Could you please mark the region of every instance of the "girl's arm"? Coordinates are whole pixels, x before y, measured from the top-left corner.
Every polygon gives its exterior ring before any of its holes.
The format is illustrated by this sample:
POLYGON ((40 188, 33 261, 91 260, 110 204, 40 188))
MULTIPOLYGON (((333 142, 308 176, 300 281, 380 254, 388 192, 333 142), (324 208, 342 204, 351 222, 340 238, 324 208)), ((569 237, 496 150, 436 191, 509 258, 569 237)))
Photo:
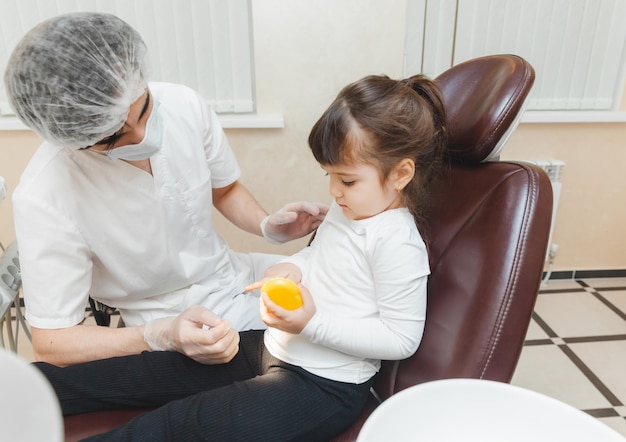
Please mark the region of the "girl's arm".
MULTIPOLYGON (((370 267, 372 271, 377 312, 368 317, 353 317, 336 313, 332 310, 316 311, 300 333, 315 343, 359 357, 375 359, 403 359, 413 354, 418 347, 422 337, 425 322, 426 304, 427 276, 429 272, 427 252, 422 241, 409 241, 403 236, 393 235, 379 242, 370 255, 370 267)), ((345 287, 339 296, 350 297, 350 287, 345 287)), ((342 298, 349 302, 351 298, 342 298)))
MULTIPOLYGON (((425 320, 425 307, 424 313, 411 317, 402 314, 400 310, 390 309, 386 311, 380 311, 378 317, 362 318, 344 318, 334 315, 317 311, 303 330, 301 334, 313 342, 345 353, 364 358, 394 360, 407 358, 416 351, 422 338, 425 320)), ((415 296, 425 301, 425 297, 427 277, 423 276, 420 280, 416 289, 415 296)))

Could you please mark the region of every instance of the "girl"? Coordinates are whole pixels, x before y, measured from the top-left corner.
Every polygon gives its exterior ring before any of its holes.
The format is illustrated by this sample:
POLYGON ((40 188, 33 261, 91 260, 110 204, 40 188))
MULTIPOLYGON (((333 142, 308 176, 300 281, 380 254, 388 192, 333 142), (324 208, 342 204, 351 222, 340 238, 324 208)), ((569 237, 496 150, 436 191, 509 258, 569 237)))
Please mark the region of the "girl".
MULTIPOLYGON (((359 415, 382 359, 402 359, 414 354, 420 342, 425 319, 427 277, 429 270, 426 248, 418 230, 429 185, 437 175, 446 143, 445 116, 441 97, 435 83, 420 75, 400 82, 384 76, 368 76, 344 88, 313 128, 308 141, 315 158, 330 177, 330 192, 335 201, 310 246, 267 270, 265 277, 285 276, 301 283, 303 306, 295 310, 283 310, 262 293, 261 315, 269 330, 242 332, 239 352, 230 363, 219 365, 200 365, 174 352, 155 352, 61 368, 38 364, 57 390, 65 414, 126 407, 150 407, 165 405, 93 440, 327 440, 347 428, 359 415), (149 366, 152 377, 134 375, 145 372, 149 366), (103 378, 89 375, 95 373, 110 373, 103 378)), ((262 280, 249 288, 261 286, 262 280)))

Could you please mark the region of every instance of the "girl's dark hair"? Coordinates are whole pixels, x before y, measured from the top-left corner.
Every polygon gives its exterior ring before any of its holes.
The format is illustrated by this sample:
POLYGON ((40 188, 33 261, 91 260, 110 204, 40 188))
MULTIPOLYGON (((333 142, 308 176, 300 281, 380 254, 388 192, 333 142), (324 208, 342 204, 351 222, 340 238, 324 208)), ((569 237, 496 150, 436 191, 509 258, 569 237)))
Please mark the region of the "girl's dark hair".
POLYGON ((398 82, 386 76, 368 76, 345 87, 312 128, 308 141, 314 157, 321 165, 331 165, 367 162, 379 170, 381 182, 385 181, 393 169, 402 159, 409 158, 415 162, 415 176, 403 190, 404 201, 419 228, 422 223, 423 212, 431 184, 441 169, 447 143, 446 118, 442 95, 435 82, 422 75, 417 75, 398 82))

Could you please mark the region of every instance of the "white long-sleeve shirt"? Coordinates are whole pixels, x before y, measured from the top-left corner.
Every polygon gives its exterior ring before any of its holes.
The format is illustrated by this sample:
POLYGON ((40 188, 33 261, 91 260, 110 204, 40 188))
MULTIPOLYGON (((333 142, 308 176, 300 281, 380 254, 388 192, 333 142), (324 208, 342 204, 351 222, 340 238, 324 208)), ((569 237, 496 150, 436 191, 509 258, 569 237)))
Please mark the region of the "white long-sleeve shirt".
POLYGON ((284 260, 298 266, 303 272, 302 284, 311 292, 317 311, 300 335, 295 335, 269 328, 265 334, 265 345, 272 355, 288 363, 302 367, 314 374, 342 382, 361 383, 366 381, 378 371, 381 359, 403 359, 413 354, 421 341, 425 319, 427 277, 430 273, 426 247, 407 208, 393 209, 364 220, 349 220, 343 215, 340 207, 333 203, 311 246, 284 260))

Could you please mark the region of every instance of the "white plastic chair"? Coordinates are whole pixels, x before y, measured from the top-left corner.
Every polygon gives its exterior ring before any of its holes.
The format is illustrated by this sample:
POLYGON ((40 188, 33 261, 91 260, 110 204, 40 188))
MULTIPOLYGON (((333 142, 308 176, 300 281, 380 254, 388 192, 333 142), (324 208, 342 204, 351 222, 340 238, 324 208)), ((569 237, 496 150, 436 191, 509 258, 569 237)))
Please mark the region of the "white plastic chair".
POLYGON ((10 351, 0 349, 0 377, 2 381, 2 393, 3 399, 0 403, 0 429, 1 439, 6 441, 35 442, 60 442, 64 440, 64 433, 62 415, 59 403, 52 387, 40 371, 10 351))
POLYGON ((593 417, 565 403, 536 392, 501 382, 475 379, 449 379, 428 382, 411 387, 397 393, 382 403, 371 415, 362 428, 356 442, 404 441, 441 442, 455 441, 472 442, 543 442, 588 442, 592 441, 615 442, 625 442, 626 438, 593 417))

